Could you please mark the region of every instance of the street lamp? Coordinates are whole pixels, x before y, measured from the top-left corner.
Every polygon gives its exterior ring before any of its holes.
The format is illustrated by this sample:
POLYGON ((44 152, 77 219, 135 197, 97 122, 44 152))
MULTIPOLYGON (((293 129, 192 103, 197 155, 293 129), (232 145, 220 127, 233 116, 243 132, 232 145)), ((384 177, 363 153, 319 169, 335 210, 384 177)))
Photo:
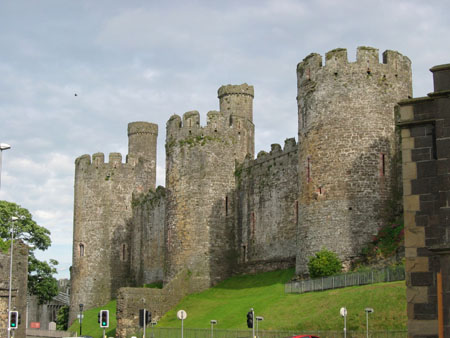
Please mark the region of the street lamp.
POLYGON ((79 314, 80 318, 79 316, 80 330, 80 337, 82 334, 82 328, 83 310, 84 305, 83 304, 79 304, 80 316, 79 314))
POLYGON ((8 144, 4 143, 0 143, 0 189, 1 187, 1 177, 2 161, 2 154, 3 150, 6 150, 11 148, 12 147, 8 144))
POLYGON ((260 316, 256 316, 256 337, 258 337, 258 322, 264 320, 264 317, 260 316))
MULTIPOLYGON (((10 338, 10 333, 11 335, 10 329, 11 325, 10 320, 11 305, 12 287, 12 271, 13 255, 13 251, 14 231, 14 222, 18 220, 20 218, 12 215, 11 220, 11 230, 10 228, 11 233, 10 254, 10 263, 9 280, 9 284, 8 305, 8 332, 7 337, 10 338)), ((0 144, 0 146, 3 145, 5 144, 0 144)))
POLYGON ((217 325, 217 320, 212 320, 210 321, 211 325, 211 338, 213 338, 213 327, 216 323, 217 325))
POLYGON ((372 308, 365 308, 366 318, 366 337, 368 338, 369 336, 369 326, 368 321, 369 313, 373 313, 374 311, 374 309, 372 308))

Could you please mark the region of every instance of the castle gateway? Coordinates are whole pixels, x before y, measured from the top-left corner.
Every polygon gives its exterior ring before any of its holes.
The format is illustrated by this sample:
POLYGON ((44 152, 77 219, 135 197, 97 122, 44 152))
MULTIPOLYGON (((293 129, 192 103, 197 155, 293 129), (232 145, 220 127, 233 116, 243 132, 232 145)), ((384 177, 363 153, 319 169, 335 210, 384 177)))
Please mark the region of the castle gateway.
POLYGON ((397 140, 395 130, 395 103, 412 96, 410 59, 394 51, 385 51, 380 64, 378 49, 358 47, 356 62, 348 62, 346 49, 338 49, 327 52, 324 63, 320 54, 310 54, 297 67, 298 87, 298 144, 289 134, 283 147, 273 143, 270 152, 262 151, 254 158, 253 87, 246 84, 222 86, 218 91, 220 110, 208 112, 206 125, 201 126, 199 112, 193 111, 170 117, 166 127, 166 186, 155 188, 157 125, 145 122, 133 122, 128 125, 129 151, 125 162, 118 153, 109 154, 109 161, 105 163, 104 154, 84 155, 76 159, 72 286, 70 323, 76 318, 78 303, 90 308, 102 305, 117 297, 117 336, 126 336, 137 320, 138 309, 144 304, 156 316, 160 316, 187 294, 203 290, 236 273, 264 271, 295 266, 297 274, 307 274, 306 262, 309 256, 324 247, 336 252, 347 265, 377 232, 386 217, 385 206, 398 186, 397 140), (163 282, 163 289, 136 288, 154 282, 163 282))

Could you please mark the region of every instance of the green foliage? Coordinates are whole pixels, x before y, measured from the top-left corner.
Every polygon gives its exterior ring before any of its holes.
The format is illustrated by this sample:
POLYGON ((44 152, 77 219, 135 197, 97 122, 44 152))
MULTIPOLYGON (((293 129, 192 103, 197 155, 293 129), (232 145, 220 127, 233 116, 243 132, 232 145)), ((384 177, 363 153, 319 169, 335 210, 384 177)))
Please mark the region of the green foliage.
POLYGON ((58 311, 56 321, 56 326, 57 330, 59 330, 66 331, 68 327, 69 313, 69 306, 64 306, 58 311))
POLYGON ((146 288, 153 288, 162 289, 163 287, 163 282, 154 282, 156 283, 144 284, 143 287, 146 288))
POLYGON ((52 299, 58 293, 57 280, 51 276, 57 272, 54 266, 58 264, 57 260, 52 260, 48 263, 44 261, 40 261, 34 257, 34 250, 46 250, 51 244, 50 234, 49 230, 39 225, 33 220, 30 212, 26 209, 15 203, 0 200, 0 249, 5 250, 9 249, 11 236, 10 229, 14 225, 14 238, 19 239, 29 246, 28 269, 28 288, 30 293, 37 296, 40 303, 43 303, 52 299), (17 221, 11 222, 12 217, 18 217, 17 221))
POLYGON ((49 301, 58 294, 58 285, 57 281, 53 276, 57 271, 55 267, 58 263, 56 260, 51 259, 49 263, 36 259, 32 253, 29 256, 28 269, 29 267, 28 285, 28 289, 30 293, 37 296, 40 304, 45 303, 49 301))
POLYGON ((373 237, 371 242, 362 250, 362 263, 370 263, 379 259, 387 258, 395 254, 404 244, 404 225, 402 219, 398 219, 394 221, 387 224, 380 229, 377 235, 373 237))
POLYGON ((4 201, 0 201, 0 237, 4 239, 8 239, 11 237, 10 232, 10 228, 12 224, 11 220, 12 216, 20 218, 14 222, 14 226, 15 238, 19 238, 25 242, 33 251, 36 248, 40 250, 46 250, 51 245, 50 234, 49 230, 39 225, 33 220, 30 212, 24 208, 15 203, 4 201))
POLYGON ((342 271, 342 264, 341 262, 335 253, 324 248, 313 256, 309 257, 308 267, 309 273, 311 278, 324 277, 333 275, 342 271))

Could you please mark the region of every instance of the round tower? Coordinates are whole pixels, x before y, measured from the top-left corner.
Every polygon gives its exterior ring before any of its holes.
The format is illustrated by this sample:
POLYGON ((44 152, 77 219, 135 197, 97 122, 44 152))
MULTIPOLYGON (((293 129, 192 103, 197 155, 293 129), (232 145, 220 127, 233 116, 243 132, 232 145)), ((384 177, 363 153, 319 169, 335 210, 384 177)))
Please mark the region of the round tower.
POLYGON ((391 197, 396 180, 396 141, 394 109, 397 102, 412 95, 410 60, 396 51, 386 51, 383 55, 383 63, 379 62, 378 50, 370 47, 358 47, 356 62, 348 63, 346 49, 337 49, 327 52, 325 66, 320 55, 312 53, 297 65, 298 91, 299 147, 299 207, 297 273, 307 273, 307 258, 323 248, 336 252, 345 262, 358 255, 365 244, 370 241, 385 220, 386 206, 391 197))
POLYGON ((134 161, 142 166, 140 169, 140 174, 137 178, 138 180, 136 188, 139 192, 146 192, 150 189, 155 189, 156 183, 157 147, 158 126, 159 125, 147 122, 133 122, 128 124, 128 157, 127 162, 131 164, 134 161))
POLYGON ((132 196, 134 192, 147 191, 155 186, 156 164, 156 148, 157 126, 149 123, 137 122, 129 125, 130 154, 126 163, 122 163, 122 155, 118 153, 111 153, 106 163, 104 153, 97 153, 93 155, 83 155, 75 160, 73 258, 71 280, 71 292, 70 323, 74 320, 79 310, 79 304, 83 304, 85 310, 105 304, 115 297, 117 290, 121 287, 130 285, 130 234, 129 221, 132 216, 132 196))
POLYGON ((165 280, 167 282, 176 277, 177 273, 187 269, 189 277, 190 292, 199 291, 211 286, 229 275, 235 262, 233 228, 231 224, 232 218, 230 193, 235 189, 235 163, 243 161, 247 154, 253 155, 252 139, 254 127, 251 121, 251 100, 253 96, 253 87, 247 85, 220 87, 219 96, 230 109, 224 108, 221 100, 221 111, 210 111, 207 115, 208 119, 206 126, 200 126, 200 114, 195 111, 185 113, 182 118, 177 115, 172 116, 167 124, 166 153, 166 222, 167 226, 165 280))
POLYGON ((220 112, 226 115, 230 114, 230 118, 229 125, 237 130, 239 141, 239 153, 237 157, 238 162, 242 162, 247 154, 252 158, 254 158, 254 136, 253 113, 254 87, 245 83, 240 85, 227 85, 221 86, 218 90, 218 95, 220 107, 220 112))

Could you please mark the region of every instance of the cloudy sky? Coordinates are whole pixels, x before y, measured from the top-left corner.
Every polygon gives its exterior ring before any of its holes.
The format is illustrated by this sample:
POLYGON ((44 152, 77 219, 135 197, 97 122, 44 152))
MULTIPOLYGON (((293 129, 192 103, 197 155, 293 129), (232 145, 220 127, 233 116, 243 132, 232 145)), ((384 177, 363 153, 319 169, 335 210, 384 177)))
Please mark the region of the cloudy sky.
POLYGON ((56 258, 60 263, 58 277, 68 277, 68 268, 71 264, 72 238, 74 159, 83 154, 120 152, 125 156, 127 149, 127 123, 133 121, 147 121, 159 124, 157 184, 164 185, 164 145, 165 123, 172 114, 198 109, 204 125, 207 111, 218 109, 217 89, 222 85, 248 83, 255 86, 254 119, 256 130, 256 151, 269 150, 271 143, 283 143, 286 138, 297 136, 296 82, 295 65, 313 51, 321 54, 338 47, 347 48, 350 61, 354 61, 357 46, 371 46, 383 51, 387 49, 397 50, 411 59, 413 69, 414 97, 423 96, 432 91, 432 77, 428 69, 437 64, 450 63, 450 1, 358 0, 294 0, 220 1, 210 0, 184 1, 92 0, 0 0, 0 142, 10 144, 12 148, 3 152, 0 199, 15 202, 30 210, 39 224, 51 230, 52 248, 38 255, 42 259, 56 258))

